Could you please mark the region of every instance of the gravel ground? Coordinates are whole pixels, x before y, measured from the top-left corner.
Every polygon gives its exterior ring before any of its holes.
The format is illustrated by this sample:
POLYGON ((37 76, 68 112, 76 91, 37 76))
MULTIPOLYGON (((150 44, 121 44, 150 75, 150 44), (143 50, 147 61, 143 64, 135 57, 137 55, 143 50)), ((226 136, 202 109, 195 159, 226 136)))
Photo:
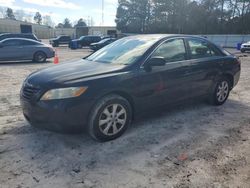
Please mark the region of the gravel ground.
MULTIPOLYGON (((108 188, 125 187, 130 188, 157 187, 244 187, 248 188, 250 184, 250 57, 241 57, 242 63, 242 74, 239 84, 232 92, 227 103, 219 107, 211 106, 199 101, 192 101, 182 105, 157 110, 152 113, 147 113, 137 118, 125 135, 118 139, 107 143, 97 143, 85 134, 67 135, 41 130, 31 127, 23 118, 19 102, 19 91, 24 78, 35 70, 52 65, 52 61, 44 64, 28 63, 1 63, 0 68, 0 183, 0 188, 43 187, 79 187, 83 188, 94 187, 103 187, 108 188)), ((64 47, 57 48, 61 62, 82 57, 89 53, 88 49, 71 51, 64 47)))

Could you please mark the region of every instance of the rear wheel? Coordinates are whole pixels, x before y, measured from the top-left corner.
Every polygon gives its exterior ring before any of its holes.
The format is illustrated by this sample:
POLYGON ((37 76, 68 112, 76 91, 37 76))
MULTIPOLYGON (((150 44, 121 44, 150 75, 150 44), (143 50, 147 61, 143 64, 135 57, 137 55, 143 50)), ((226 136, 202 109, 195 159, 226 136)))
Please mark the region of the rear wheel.
POLYGON ((46 61, 47 57, 45 53, 40 51, 38 52, 36 52, 34 56, 34 60, 35 62, 42 63, 46 61))
POLYGON ((213 105, 221 105, 225 103, 230 93, 230 88, 231 84, 229 80, 225 77, 222 78, 217 82, 215 87, 213 91, 212 92, 211 98, 210 100, 213 105))
POLYGON ((88 127, 89 134, 95 139, 99 141, 107 141, 112 140, 119 137, 120 136, 124 133, 131 121, 132 114, 132 110, 130 105, 128 101, 122 97, 118 95, 109 95, 105 97, 104 97, 100 100, 97 103, 92 110, 89 118, 88 127))

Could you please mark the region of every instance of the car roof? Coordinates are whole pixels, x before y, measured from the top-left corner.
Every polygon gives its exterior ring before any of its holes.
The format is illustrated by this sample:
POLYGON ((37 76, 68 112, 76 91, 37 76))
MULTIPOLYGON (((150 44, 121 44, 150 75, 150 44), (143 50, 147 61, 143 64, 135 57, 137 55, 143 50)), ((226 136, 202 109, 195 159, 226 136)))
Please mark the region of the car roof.
POLYGON ((18 40, 27 41, 34 42, 42 44, 43 43, 41 43, 37 41, 32 39, 22 38, 6 38, 8 39, 4 39, 0 42, 2 42, 10 40, 18 40))
POLYGON ((168 38, 181 37, 186 37, 195 38, 207 40, 206 38, 192 35, 176 34, 140 34, 136 35, 133 35, 125 37, 126 38, 136 39, 137 38, 148 40, 153 39, 157 39, 159 40, 168 38))
POLYGON ((1 36, 8 34, 12 34, 10 33, 1 33, 0 36, 1 36))
POLYGON ((4 33, 0 34, 0 36, 7 35, 35 35, 32 33, 4 33))
POLYGON ((80 37, 100 37, 102 36, 94 35, 87 35, 83 36, 80 37))

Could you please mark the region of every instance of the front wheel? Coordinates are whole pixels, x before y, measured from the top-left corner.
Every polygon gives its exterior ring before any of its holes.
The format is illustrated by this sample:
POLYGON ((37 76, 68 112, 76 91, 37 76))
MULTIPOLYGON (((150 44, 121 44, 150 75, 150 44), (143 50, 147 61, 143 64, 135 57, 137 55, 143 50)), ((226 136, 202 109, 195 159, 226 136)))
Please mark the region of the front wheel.
POLYGON ((221 105, 225 103, 230 93, 230 82, 227 78, 223 78, 219 80, 216 85, 213 91, 211 96, 211 100, 210 100, 213 105, 221 105))
POLYGON ((243 49, 239 50, 242 52, 240 53, 245 53, 245 50, 243 49))
POLYGON ((34 61, 40 63, 42 63, 46 61, 47 57, 45 53, 43 52, 36 52, 34 56, 34 61))
POLYGON ((118 95, 108 95, 99 100, 95 106, 93 108, 90 114, 88 125, 88 131, 91 136, 95 139, 99 141, 107 141, 115 139, 122 135, 125 131, 130 123, 132 118, 132 110, 130 105, 128 101, 124 98, 118 95))

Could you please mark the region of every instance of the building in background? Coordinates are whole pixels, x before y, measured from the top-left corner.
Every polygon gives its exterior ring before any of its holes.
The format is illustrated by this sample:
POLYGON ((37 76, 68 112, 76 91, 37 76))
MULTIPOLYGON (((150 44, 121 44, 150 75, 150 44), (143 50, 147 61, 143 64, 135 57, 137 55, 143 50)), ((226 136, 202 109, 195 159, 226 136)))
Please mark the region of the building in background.
POLYGON ((105 26, 93 26, 87 27, 67 28, 52 28, 48 26, 35 24, 22 21, 7 19, 0 18, 0 33, 33 33, 40 39, 46 39, 58 36, 59 35, 68 35, 72 37, 73 38, 79 38, 80 36, 91 35, 104 35, 102 36, 110 35, 115 36, 120 33, 119 32, 116 28, 117 27, 105 26))

